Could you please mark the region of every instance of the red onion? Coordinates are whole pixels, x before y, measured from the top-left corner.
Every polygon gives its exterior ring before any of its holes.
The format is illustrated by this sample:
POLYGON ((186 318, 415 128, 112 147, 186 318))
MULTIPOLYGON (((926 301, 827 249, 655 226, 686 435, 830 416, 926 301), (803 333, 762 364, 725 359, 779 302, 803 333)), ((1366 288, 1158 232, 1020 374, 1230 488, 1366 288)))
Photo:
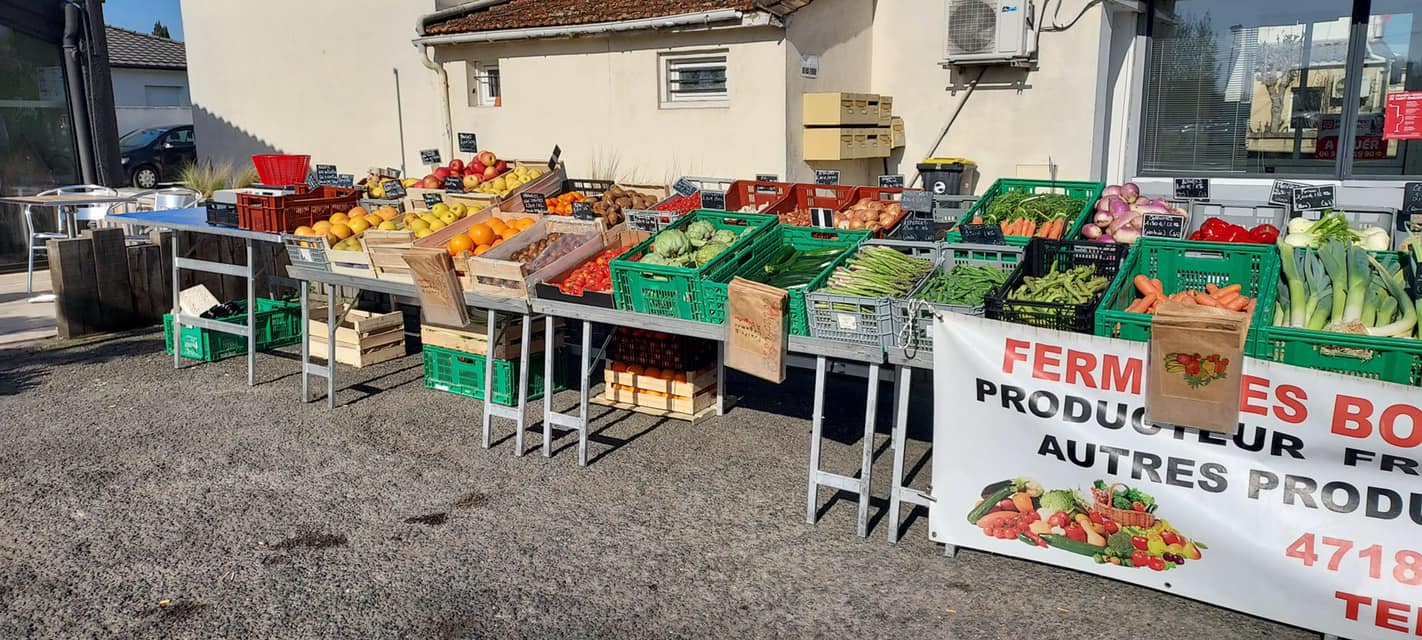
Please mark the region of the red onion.
POLYGON ((1153 204, 1147 204, 1141 205, 1139 204, 1134 207, 1135 212, 1143 214, 1146 213, 1151 213, 1166 214, 1170 213, 1166 207, 1153 204))
POLYGON ((1118 217, 1130 213, 1133 207, 1122 200, 1118 199, 1113 202, 1111 212, 1114 217, 1118 217))
POLYGON ((1102 193, 1102 197, 1115 196, 1120 196, 1121 187, 1118 185, 1111 185, 1106 187, 1105 187, 1102 193))
POLYGON ((1153 200, 1152 203, 1157 206, 1168 208, 1168 202, 1162 196, 1153 200))
POLYGON ((1128 203, 1133 203, 1140 197, 1140 189, 1136 184, 1127 182, 1120 187, 1120 197, 1128 203))
POLYGON ((1081 233, 1086 239, 1095 239, 1103 235, 1104 233, 1101 227, 1094 224, 1083 226, 1081 233))
POLYGON ((1116 198, 1108 197, 1101 197, 1095 205, 1095 210, 1100 211, 1110 211, 1111 201, 1116 198))
POLYGON ((1114 243, 1115 241, 1114 237, 1109 234, 1103 234, 1091 240, 1091 241, 1099 243, 1114 243))
POLYGON ((1104 228, 1110 224, 1115 218, 1111 213, 1105 212, 1097 212, 1093 218, 1092 222, 1095 226, 1104 228))

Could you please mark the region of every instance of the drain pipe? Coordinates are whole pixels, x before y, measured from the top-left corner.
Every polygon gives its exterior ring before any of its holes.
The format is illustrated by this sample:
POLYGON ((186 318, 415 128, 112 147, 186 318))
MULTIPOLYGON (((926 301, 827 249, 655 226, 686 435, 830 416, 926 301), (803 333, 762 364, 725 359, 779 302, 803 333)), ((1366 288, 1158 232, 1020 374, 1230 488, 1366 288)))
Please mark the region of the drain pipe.
POLYGON ((419 57, 422 64, 438 76, 440 88, 439 94, 442 111, 445 141, 447 145, 448 153, 445 157, 454 158, 457 149, 455 145, 452 124, 452 115, 448 74, 443 64, 432 61, 433 47, 416 43, 414 45, 420 52, 419 57))
POLYGON ((70 106, 72 124, 74 128, 81 180, 85 184, 96 184, 97 178, 94 157, 94 144, 89 119, 87 85, 82 68, 80 43, 84 17, 82 8, 66 1, 64 8, 64 25, 62 45, 64 56, 64 70, 66 82, 71 93, 70 106))

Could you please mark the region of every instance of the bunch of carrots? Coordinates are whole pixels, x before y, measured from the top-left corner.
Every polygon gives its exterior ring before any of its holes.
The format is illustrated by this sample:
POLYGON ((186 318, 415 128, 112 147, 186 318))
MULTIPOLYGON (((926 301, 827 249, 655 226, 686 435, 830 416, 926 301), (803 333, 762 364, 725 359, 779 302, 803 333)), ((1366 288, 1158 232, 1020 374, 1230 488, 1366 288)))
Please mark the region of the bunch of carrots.
MULTIPOLYGON (((1057 218, 1040 224, 1037 220, 1025 217, 1021 217, 999 223, 1004 236, 1016 236, 1039 237, 1050 239, 1060 239, 1065 231, 1065 226, 1068 221, 1064 218, 1057 218)), ((972 224, 983 224, 983 217, 975 216, 972 224)))
POLYGON ((1236 283, 1221 287, 1212 283, 1206 285, 1204 292, 1188 290, 1165 295, 1161 281, 1138 274, 1133 279, 1133 283, 1141 296, 1126 308, 1126 312, 1154 314, 1159 304, 1168 301, 1209 306, 1235 311, 1247 312, 1252 314, 1257 300, 1241 294, 1242 286, 1236 283))

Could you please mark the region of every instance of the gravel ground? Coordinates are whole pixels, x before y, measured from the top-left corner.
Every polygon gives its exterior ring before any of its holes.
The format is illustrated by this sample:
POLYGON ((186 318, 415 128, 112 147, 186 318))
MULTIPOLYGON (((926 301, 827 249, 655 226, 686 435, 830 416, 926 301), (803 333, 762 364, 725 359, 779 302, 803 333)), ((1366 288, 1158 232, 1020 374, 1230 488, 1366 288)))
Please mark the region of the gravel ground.
MULTIPOLYGON (((480 448, 478 402, 423 389, 418 356, 359 371, 344 369, 338 409, 300 402, 296 361, 259 356, 258 387, 247 388, 241 359, 173 371, 159 334, 147 333, 86 343, 0 351, 0 407, 5 445, 0 450, 0 638, 468 638, 873 637, 994 638, 1317 638, 1312 634, 1147 589, 1023 561, 966 550, 950 561, 927 538, 926 513, 912 517, 899 546, 885 543, 887 522, 877 517, 869 540, 855 538, 853 502, 821 493, 827 507, 818 526, 805 526, 803 509, 812 376, 800 371, 779 388, 733 377, 731 390, 747 399, 727 416, 694 425, 596 408, 590 467, 577 468, 573 436, 559 437, 553 459, 543 459, 530 432, 528 456, 513 457, 512 427, 500 420, 493 450, 480 448)), ((863 384, 834 375, 825 467, 842 470, 855 466, 863 384)), ((875 494, 886 495, 889 456, 881 445, 875 494)), ((565 391, 554 401, 557 409, 572 407, 576 395, 565 391)), ((910 460, 925 455, 921 433, 910 460)))

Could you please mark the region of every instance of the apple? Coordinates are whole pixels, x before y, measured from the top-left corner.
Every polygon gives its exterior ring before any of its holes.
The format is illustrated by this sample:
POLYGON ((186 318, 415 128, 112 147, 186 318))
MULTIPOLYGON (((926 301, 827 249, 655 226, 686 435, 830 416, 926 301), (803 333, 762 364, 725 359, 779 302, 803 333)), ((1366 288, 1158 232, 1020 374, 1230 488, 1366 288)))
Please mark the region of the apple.
POLYGON ((433 176, 437 178, 441 181, 451 175, 451 170, 445 167, 440 167, 434 170, 433 176))
POLYGON ((482 181, 480 177, 472 174, 468 174, 463 177, 462 182, 465 190, 472 190, 478 187, 482 181))
POLYGON ((495 167, 499 175, 507 171, 508 167, 507 163, 502 160, 496 161, 495 167))
POLYGON ((433 176, 428 176, 423 179, 420 186, 427 189, 441 189, 443 184, 442 181, 433 176))
POLYGON ((464 168, 464 162, 457 158, 450 161, 448 168, 452 174, 459 174, 464 168))
POLYGON ((420 182, 424 182, 432 180, 436 180, 436 181, 440 180, 437 175, 432 173, 433 174, 428 174, 421 179, 420 182))
POLYGON ((479 153, 478 158, 478 162, 486 167, 493 165, 498 161, 498 159, 495 154, 486 150, 479 153))
POLYGON ((469 163, 466 167, 466 173, 472 172, 476 175, 482 176, 486 166, 476 158, 469 163))
POLYGON ((481 177, 485 180, 490 180, 498 176, 499 174, 495 166, 486 166, 486 167, 481 177))

